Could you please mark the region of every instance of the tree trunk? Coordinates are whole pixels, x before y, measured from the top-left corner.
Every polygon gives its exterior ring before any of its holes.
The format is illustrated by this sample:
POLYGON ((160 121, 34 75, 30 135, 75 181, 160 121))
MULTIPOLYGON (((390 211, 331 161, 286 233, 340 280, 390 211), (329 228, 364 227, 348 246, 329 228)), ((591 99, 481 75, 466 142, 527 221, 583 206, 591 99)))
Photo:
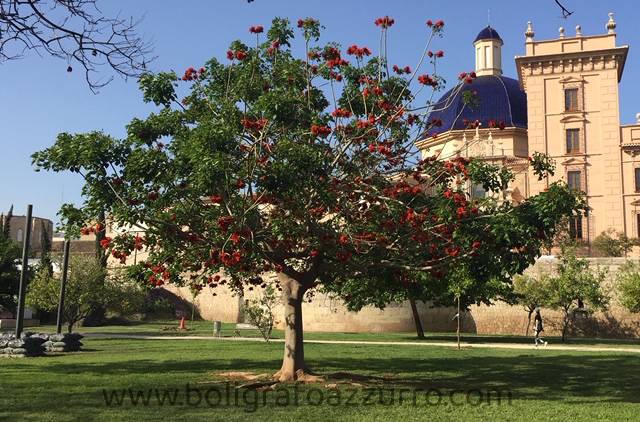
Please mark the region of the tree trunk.
POLYGON ((565 311, 564 320, 563 319, 562 338, 562 342, 564 343, 566 339, 566 335, 568 327, 569 321, 569 315, 567 311, 565 311))
POLYGON ((461 321, 460 306, 460 296, 458 296, 457 301, 457 308, 458 312, 457 323, 457 349, 460 350, 460 342, 461 328, 460 319, 461 321))
POLYGON ((411 306, 412 311, 418 338, 420 339, 424 339, 425 337, 420 318, 415 301, 413 298, 408 298, 409 301, 411 306))
POLYGON ((302 310, 302 302, 306 288, 302 286, 299 282, 281 273, 278 276, 282 289, 282 299, 284 308, 285 322, 285 334, 284 355, 281 369, 273 376, 277 379, 284 382, 298 381, 302 381, 314 375, 306 365, 304 355, 302 310))
POLYGON ((525 337, 528 337, 528 334, 531 323, 531 317, 533 312, 534 311, 530 310, 528 312, 528 320, 525 333, 525 337))

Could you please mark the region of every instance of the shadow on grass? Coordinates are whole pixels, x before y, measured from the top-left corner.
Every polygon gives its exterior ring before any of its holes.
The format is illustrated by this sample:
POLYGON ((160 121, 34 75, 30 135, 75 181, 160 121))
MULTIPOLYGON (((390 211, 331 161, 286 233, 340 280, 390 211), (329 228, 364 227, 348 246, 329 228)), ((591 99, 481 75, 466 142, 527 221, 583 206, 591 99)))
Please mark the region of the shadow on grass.
MULTIPOLYGON (((360 374, 364 385, 422 389, 436 388, 441 390, 470 389, 511 391, 514 399, 640 403, 640 358, 635 356, 590 353, 562 354, 556 352, 536 353, 482 355, 471 350, 454 353, 450 352, 440 353, 440 357, 428 356, 422 357, 414 349, 415 357, 403 352, 393 356, 377 357, 354 350, 342 356, 321 356, 319 348, 314 350, 308 362, 311 368, 321 374, 341 373, 360 374)), ((282 365, 278 354, 272 349, 260 357, 259 349, 255 348, 247 357, 229 358, 223 354, 218 359, 207 353, 200 355, 186 352, 183 359, 156 360, 152 359, 141 359, 101 362, 76 362, 72 364, 54 361, 37 369, 41 371, 60 375, 69 374, 80 374, 91 377, 100 376, 107 386, 117 381, 120 375, 137 376, 146 383, 156 379, 157 384, 146 387, 154 387, 171 378, 192 382, 209 377, 213 374, 234 370, 258 373, 273 373, 282 365)))

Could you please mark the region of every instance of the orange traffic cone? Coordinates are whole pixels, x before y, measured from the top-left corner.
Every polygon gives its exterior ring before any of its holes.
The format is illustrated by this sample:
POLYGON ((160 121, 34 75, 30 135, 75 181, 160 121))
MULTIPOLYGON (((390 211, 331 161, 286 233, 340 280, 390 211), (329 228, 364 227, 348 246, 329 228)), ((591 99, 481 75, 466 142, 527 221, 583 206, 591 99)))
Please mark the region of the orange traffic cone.
POLYGON ((185 319, 183 316, 181 322, 180 326, 180 330, 185 330, 185 319))

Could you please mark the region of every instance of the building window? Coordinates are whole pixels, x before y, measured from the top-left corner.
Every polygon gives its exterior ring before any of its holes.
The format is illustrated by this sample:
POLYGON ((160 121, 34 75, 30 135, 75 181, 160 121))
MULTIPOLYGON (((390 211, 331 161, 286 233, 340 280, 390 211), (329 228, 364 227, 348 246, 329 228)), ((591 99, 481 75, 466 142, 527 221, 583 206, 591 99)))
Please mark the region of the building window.
POLYGON ((582 217, 580 216, 572 216, 570 221, 569 234, 570 238, 574 240, 581 239, 582 239, 582 217))
POLYGON ((640 238, 640 213, 639 213, 637 214, 636 215, 636 223, 637 233, 637 237, 640 238))
POLYGON ((636 168, 635 171, 635 192, 640 192, 640 168, 636 168))
POLYGON ((580 129, 566 129, 566 138, 567 152, 568 154, 573 153, 580 153, 580 145, 579 141, 580 133, 580 129))
POLYGON ((578 109, 578 90, 577 88, 573 88, 571 89, 565 89, 565 111, 579 110, 578 109))
POLYGON ((568 182, 567 182, 570 189, 579 190, 581 189, 580 178, 581 180, 581 172, 579 171, 569 171, 567 175, 568 182))
POLYGON ((18 242, 22 242, 23 240, 23 231, 22 229, 18 229, 17 234, 17 240, 18 242))
POLYGON ((472 187, 471 194, 471 198, 483 198, 486 196, 486 192, 482 184, 477 184, 472 187))

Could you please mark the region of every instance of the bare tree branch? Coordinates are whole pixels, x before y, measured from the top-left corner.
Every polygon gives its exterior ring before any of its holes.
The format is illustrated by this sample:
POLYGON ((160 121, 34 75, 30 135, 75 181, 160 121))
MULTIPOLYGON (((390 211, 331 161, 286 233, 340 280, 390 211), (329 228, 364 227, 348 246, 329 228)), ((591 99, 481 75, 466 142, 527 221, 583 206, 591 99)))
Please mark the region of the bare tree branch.
POLYGON ((22 58, 27 50, 33 50, 42 57, 42 52, 66 60, 68 73, 73 71, 73 64, 78 63, 85 72, 85 78, 91 90, 95 92, 112 80, 113 76, 106 78, 98 75, 103 68, 108 67, 124 78, 137 77, 146 71, 146 65, 155 58, 150 56, 152 52, 152 42, 145 41, 135 30, 141 20, 127 19, 118 16, 111 18, 103 17, 94 0, 0 0, 0 62, 22 58))
POLYGON ((555 1, 562 10, 562 17, 565 19, 572 14, 573 14, 573 12, 569 12, 560 2, 559 0, 555 0, 555 1))

